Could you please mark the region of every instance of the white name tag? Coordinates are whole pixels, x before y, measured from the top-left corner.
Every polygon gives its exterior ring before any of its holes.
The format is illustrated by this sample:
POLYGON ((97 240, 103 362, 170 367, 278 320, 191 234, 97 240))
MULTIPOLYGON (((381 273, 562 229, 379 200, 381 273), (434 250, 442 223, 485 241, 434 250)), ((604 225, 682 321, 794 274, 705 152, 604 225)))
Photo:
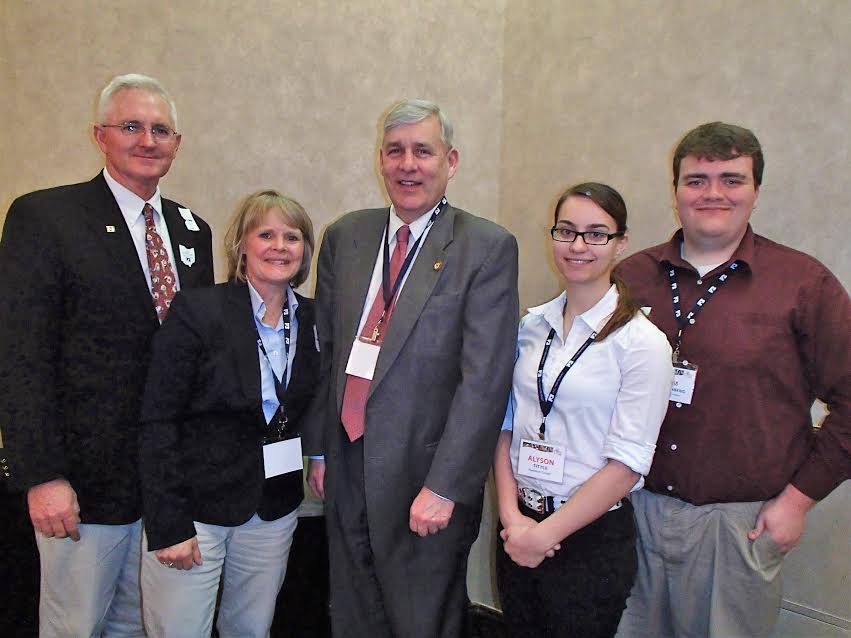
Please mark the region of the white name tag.
POLYGON ((347 374, 360 377, 365 379, 372 380, 380 351, 380 347, 373 343, 366 342, 356 338, 354 341, 347 364, 346 369, 347 374))
POLYGON ((564 464, 564 447, 540 441, 521 439, 519 454, 518 472, 522 475, 541 480, 559 483, 563 482, 564 464))
POLYGON ((674 378, 669 401, 682 404, 690 404, 691 402, 696 382, 696 378, 698 367, 685 361, 673 364, 674 370, 674 378))
POLYGON ((269 478, 290 472, 303 469, 303 462, 301 442, 300 437, 293 438, 268 444, 263 446, 265 478, 269 478))

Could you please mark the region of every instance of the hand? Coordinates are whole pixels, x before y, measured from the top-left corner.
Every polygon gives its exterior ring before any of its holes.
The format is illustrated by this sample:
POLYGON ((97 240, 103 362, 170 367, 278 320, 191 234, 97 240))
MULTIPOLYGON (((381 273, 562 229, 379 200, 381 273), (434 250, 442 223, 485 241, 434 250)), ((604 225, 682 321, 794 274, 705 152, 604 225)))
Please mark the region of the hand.
POLYGON ((762 507, 757 517, 754 529, 748 533, 748 538, 754 542, 765 530, 782 552, 787 553, 797 545, 804 531, 807 513, 814 505, 816 501, 805 495, 790 484, 776 497, 765 502, 762 507))
POLYGON ((201 554, 196 535, 187 540, 169 547, 154 551, 159 562, 165 567, 185 570, 189 570, 195 565, 201 566, 203 563, 201 554))
POLYGON ((409 524, 410 530, 423 537, 429 534, 436 534, 448 526, 454 509, 454 502, 440 497, 426 487, 423 487, 411 505, 409 524))
POLYGON ((515 563, 522 567, 535 568, 545 559, 553 557, 556 551, 560 549, 560 543, 551 545, 541 538, 537 522, 534 526, 516 526, 503 529, 500 535, 504 543, 504 550, 515 563))
POLYGON ((325 497, 324 489, 325 461, 322 459, 309 459, 308 474, 308 484, 315 495, 320 499, 324 501, 325 497))
POLYGON ((37 485, 29 489, 27 496, 30 517, 35 530, 48 538, 52 537, 63 538, 68 537, 77 542, 80 538, 78 527, 80 520, 79 514, 80 510, 76 493, 67 480, 63 479, 56 479, 51 481, 37 485))

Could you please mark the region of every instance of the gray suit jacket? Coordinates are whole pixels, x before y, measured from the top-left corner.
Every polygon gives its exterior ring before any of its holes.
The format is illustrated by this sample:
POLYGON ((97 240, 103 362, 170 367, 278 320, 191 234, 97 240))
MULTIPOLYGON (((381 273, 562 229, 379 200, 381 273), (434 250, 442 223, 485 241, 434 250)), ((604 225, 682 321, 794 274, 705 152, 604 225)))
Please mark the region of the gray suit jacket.
MULTIPOLYGON (((513 236, 500 226, 448 205, 433 225, 401 291, 383 341, 367 403, 364 443, 364 469, 369 530, 378 572, 400 539, 409 535, 409 507, 423 485, 456 502, 456 518, 479 519, 483 490, 510 390, 518 320, 517 269, 517 244, 513 236), (472 517, 458 514, 459 507, 471 509, 472 517)), ((352 212, 327 228, 319 256, 316 295, 318 328, 322 347, 323 382, 319 391, 327 393, 322 421, 323 439, 307 437, 308 452, 326 454, 326 497, 331 508, 335 500, 336 462, 345 438, 340 419, 346 377, 345 368, 360 319, 388 213, 386 208, 352 212)), ((463 551, 475 538, 478 528, 473 524, 453 535, 451 527, 433 539, 451 545, 446 551, 463 551)))

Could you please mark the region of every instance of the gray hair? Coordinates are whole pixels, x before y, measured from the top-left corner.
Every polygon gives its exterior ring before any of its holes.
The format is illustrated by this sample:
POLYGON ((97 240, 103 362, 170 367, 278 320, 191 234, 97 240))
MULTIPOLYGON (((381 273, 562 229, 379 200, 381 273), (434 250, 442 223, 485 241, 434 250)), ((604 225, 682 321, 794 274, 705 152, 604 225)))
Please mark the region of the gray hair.
POLYGON ((437 116, 441 129, 441 138, 447 148, 452 149, 453 133, 453 126, 450 120, 437 104, 431 101, 419 99, 412 100, 406 99, 397 102, 385 116, 383 124, 383 132, 385 136, 391 130, 399 126, 418 123, 432 116, 437 116))
POLYGON ((161 96, 168 105, 173 124, 176 130, 178 123, 176 106, 174 100, 162 85, 155 79, 145 75, 134 73, 114 77, 101 92, 97 108, 97 117, 99 122, 104 123, 108 111, 116 94, 128 89, 141 89, 161 96))

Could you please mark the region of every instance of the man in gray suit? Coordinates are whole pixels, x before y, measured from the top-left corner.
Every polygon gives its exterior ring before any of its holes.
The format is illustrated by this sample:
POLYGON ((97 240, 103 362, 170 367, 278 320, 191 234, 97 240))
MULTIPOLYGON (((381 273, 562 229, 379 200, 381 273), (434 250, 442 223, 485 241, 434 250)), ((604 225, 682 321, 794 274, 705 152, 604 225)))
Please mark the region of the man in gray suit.
POLYGON ((308 478, 315 492, 325 496, 331 566, 331 618, 335 637, 456 637, 462 630, 466 601, 466 567, 469 550, 479 531, 483 490, 510 388, 518 317, 516 240, 504 228, 450 205, 444 196, 448 181, 456 172, 460 153, 452 145, 452 124, 436 104, 418 100, 398 102, 385 117, 379 160, 391 207, 351 212, 327 228, 319 255, 317 287, 317 320, 323 355, 323 391, 328 396, 315 441, 306 440, 308 451, 326 456, 312 461, 308 478))

